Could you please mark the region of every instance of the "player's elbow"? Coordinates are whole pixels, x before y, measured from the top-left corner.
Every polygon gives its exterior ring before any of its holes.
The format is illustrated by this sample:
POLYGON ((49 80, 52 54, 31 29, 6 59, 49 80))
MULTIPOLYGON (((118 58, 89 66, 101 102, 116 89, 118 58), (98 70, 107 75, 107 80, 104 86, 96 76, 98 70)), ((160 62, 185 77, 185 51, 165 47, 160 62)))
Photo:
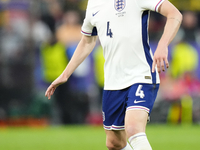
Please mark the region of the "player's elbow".
POLYGON ((178 11, 177 10, 176 16, 175 16, 177 20, 181 21, 179 22, 181 23, 183 18, 182 14, 178 11))
POLYGON ((167 18, 173 18, 177 20, 181 23, 183 18, 182 14, 177 10, 172 12, 171 11, 171 15, 170 13, 168 17, 167 15, 167 18))

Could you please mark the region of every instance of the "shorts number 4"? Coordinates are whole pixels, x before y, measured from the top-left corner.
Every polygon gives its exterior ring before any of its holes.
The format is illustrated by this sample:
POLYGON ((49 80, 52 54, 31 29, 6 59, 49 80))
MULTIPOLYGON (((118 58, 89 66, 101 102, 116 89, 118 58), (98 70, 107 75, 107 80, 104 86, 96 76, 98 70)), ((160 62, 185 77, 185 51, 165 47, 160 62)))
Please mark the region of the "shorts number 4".
POLYGON ((143 85, 139 85, 137 89, 135 94, 136 96, 140 96, 140 98, 144 98, 145 96, 144 91, 142 89, 143 85))

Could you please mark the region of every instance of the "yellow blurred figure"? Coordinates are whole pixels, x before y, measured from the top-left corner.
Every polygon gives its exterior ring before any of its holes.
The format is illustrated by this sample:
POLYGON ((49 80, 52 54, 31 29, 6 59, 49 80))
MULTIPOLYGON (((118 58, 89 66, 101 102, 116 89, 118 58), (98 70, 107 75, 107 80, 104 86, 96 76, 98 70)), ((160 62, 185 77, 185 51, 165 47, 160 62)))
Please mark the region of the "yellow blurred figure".
POLYGON ((58 42, 52 45, 48 43, 43 44, 41 48, 41 60, 43 69, 43 73, 44 81, 49 82, 51 82, 57 78, 62 72, 65 68, 68 62, 68 60, 66 54, 65 46, 62 44, 58 42))
POLYGON ((195 48, 188 43, 183 42, 178 44, 174 47, 172 55, 171 70, 172 76, 176 78, 181 76, 182 75, 186 72, 190 72, 195 71, 198 65, 198 54, 195 48))
POLYGON ((99 87, 103 88, 104 84, 104 66, 105 60, 103 54, 103 50, 101 46, 98 46, 95 51, 94 54, 94 63, 95 67, 94 68, 95 74, 95 78, 97 83, 99 87))

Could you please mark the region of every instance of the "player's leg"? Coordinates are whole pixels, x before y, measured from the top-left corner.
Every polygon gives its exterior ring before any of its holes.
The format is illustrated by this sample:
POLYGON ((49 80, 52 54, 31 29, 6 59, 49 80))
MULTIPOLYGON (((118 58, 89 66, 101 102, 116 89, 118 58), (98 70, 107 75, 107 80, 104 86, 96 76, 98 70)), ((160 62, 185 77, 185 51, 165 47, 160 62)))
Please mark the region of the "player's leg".
POLYGON ((129 91, 127 103, 126 115, 125 118, 125 128, 128 140, 134 150, 152 150, 152 149, 147 138, 145 131, 148 118, 149 113, 150 114, 153 107, 154 102, 157 95, 158 87, 159 89, 159 84, 136 84, 132 85, 129 91))
POLYGON ((152 149, 145 133, 146 126, 147 122, 148 114, 146 111, 142 110, 131 110, 126 112, 125 122, 125 126, 127 137, 131 146, 132 146, 134 150, 152 150, 152 149))
POLYGON ((133 150, 127 142, 127 140, 124 125, 124 120, 126 109, 126 103, 128 91, 128 89, 123 89, 125 90, 118 90, 108 91, 104 90, 103 97, 102 105, 103 117, 103 121, 104 127, 106 134, 106 145, 109 150, 133 150))
POLYGON ((105 130, 106 134, 106 145, 109 150, 132 150, 131 145, 130 147, 129 143, 127 143, 125 130, 105 130))

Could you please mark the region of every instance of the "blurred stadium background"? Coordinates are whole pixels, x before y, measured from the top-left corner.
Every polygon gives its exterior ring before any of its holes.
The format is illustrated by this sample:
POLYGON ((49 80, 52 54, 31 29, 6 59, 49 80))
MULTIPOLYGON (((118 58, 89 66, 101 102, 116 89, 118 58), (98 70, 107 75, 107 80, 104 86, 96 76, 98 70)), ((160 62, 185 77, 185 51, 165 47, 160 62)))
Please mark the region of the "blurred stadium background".
MULTIPOLYGON (((102 56, 102 48, 98 43, 90 56, 81 64, 70 78, 68 83, 61 86, 57 89, 53 99, 49 101, 44 95, 45 91, 48 86, 64 69, 71 57, 81 36, 80 29, 84 17, 87 0, 0 0, 0 149, 5 150, 17 149, 18 150, 28 149, 49 150, 57 148, 61 150, 64 149, 74 150, 83 149, 105 149, 105 136, 102 128, 101 109, 101 94, 103 86, 103 66, 104 60, 102 56), (83 142, 80 145, 76 144, 77 138, 83 142)), ((199 0, 169 0, 183 13, 183 21, 180 29, 177 35, 169 47, 169 55, 170 67, 167 72, 161 74, 161 86, 158 97, 151 115, 151 121, 147 129, 147 133, 154 149, 169 149, 176 150, 200 149, 199 137, 200 109, 200 63, 199 59, 200 53, 200 5, 199 0), (162 135, 162 138, 157 138, 158 135, 162 135)), ((149 31, 151 48, 155 51, 157 42, 163 31, 163 26, 166 20, 160 15, 152 12, 151 14, 149 31)))

